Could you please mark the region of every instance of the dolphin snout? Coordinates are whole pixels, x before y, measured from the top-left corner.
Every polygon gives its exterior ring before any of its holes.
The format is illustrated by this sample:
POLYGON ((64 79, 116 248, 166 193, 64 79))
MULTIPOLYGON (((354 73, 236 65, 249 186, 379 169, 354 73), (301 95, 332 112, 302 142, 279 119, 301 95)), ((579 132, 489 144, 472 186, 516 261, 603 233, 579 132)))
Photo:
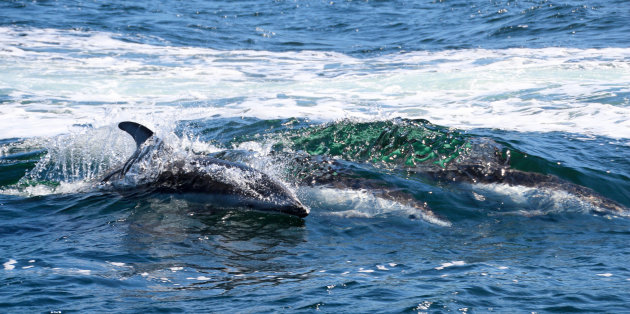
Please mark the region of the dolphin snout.
POLYGON ((302 218, 306 217, 309 213, 311 211, 298 200, 297 199, 293 199, 290 203, 283 206, 281 207, 279 211, 283 213, 296 216, 302 218))
POLYGON ((301 218, 302 218, 306 217, 309 213, 310 211, 307 207, 300 203, 298 207, 296 207, 296 211, 295 215, 301 218))

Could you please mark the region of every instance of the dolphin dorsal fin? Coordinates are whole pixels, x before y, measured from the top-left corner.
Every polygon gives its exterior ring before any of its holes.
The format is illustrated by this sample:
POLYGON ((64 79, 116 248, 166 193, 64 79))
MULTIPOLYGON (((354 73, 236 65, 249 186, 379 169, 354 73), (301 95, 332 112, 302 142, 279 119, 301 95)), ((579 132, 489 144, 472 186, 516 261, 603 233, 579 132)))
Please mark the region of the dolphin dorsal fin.
POLYGON ((132 136, 138 148, 149 138, 155 134, 151 130, 144 126, 134 122, 126 121, 118 124, 118 127, 132 136))

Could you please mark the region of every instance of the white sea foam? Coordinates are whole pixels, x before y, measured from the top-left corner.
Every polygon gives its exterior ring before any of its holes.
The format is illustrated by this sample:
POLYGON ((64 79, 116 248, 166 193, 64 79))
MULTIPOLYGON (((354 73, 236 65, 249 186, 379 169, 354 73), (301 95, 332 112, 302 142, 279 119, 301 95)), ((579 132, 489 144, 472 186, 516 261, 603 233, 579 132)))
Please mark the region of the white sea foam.
POLYGON ((66 132, 75 123, 90 123, 97 127, 125 120, 146 120, 148 116, 155 121, 193 119, 214 116, 249 116, 261 118, 304 117, 320 120, 350 118, 371 120, 395 117, 424 118, 436 123, 461 128, 494 128, 522 131, 560 131, 630 139, 630 48, 582 49, 564 48, 484 50, 480 49, 404 53, 365 58, 357 58, 335 52, 312 52, 224 51, 193 47, 174 47, 135 43, 118 39, 118 34, 48 29, 25 29, 0 26, 0 138, 27 137, 66 132))
POLYGON ((16 260, 12 259, 10 259, 10 260, 4 263, 3 262, 3 266, 5 270, 11 270, 15 269, 15 265, 17 262, 16 260))
POLYGON ((56 267, 49 270, 51 270, 55 273, 59 274, 70 275, 91 275, 93 271, 89 270, 74 268, 62 268, 56 267))
POLYGON ((450 262, 443 263, 439 266, 434 268, 437 270, 442 270, 449 267, 459 266, 463 266, 467 264, 463 261, 454 261, 450 262))
POLYGON ((75 193, 78 191, 86 190, 91 187, 90 183, 83 181, 78 182, 59 182, 59 185, 55 186, 49 186, 41 184, 36 185, 32 186, 20 187, 19 188, 13 187, 4 189, 0 189, 0 194, 21 196, 26 197, 43 196, 53 194, 58 194, 75 193))

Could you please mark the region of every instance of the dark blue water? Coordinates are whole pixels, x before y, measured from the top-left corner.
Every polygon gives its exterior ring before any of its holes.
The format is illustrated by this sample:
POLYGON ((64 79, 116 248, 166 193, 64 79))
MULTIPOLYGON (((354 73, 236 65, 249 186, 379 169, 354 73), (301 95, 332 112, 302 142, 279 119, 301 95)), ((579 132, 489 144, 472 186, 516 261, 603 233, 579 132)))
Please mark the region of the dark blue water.
POLYGON ((103 31, 116 33, 127 40, 181 46, 195 46, 226 50, 245 49, 278 51, 295 50, 317 50, 336 51, 358 55, 388 53, 407 51, 476 48, 514 48, 567 47, 586 48, 627 47, 630 43, 629 34, 630 5, 625 1, 455 1, 236 1, 232 2, 212 1, 138 1, 131 3, 124 1, 4 1, 0 7, 0 25, 7 26, 103 31))
MULTIPOLYGON (((0 312, 463 312, 626 312, 630 301, 630 225, 629 62, 630 4, 624 1, 257 1, 228 2, 186 1, 91 2, 87 1, 3 1, 0 5, 0 81, 0 181, 0 312), (314 135, 324 127, 365 120, 376 134, 387 128, 373 120, 400 123, 396 116, 433 117, 435 131, 446 136, 434 138, 431 148, 448 150, 454 139, 492 142, 511 152, 511 168, 557 177, 569 186, 585 186, 597 196, 627 208, 622 211, 607 210, 566 190, 541 186, 447 182, 427 178, 419 169, 331 151, 350 152, 350 138, 362 136, 360 128, 317 144, 321 155, 342 161, 360 181, 380 180, 383 190, 403 191, 436 214, 436 221, 367 189, 304 187, 292 175, 291 161, 276 159, 278 151, 298 154, 289 141, 314 135), (221 155, 244 162, 285 182, 312 211, 306 219, 238 209, 208 212, 174 195, 127 196, 98 188, 95 179, 133 153, 133 143, 115 124, 124 119, 142 120, 179 151, 221 155)), ((402 133, 391 145, 418 144, 402 133)))

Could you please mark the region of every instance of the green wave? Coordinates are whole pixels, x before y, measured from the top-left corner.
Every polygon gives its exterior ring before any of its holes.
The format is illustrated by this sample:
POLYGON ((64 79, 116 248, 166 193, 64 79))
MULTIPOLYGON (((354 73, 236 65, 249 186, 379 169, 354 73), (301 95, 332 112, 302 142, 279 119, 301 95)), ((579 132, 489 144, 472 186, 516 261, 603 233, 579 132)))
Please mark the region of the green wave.
POLYGON ((295 130, 286 131, 281 142, 274 146, 275 151, 281 151, 287 148, 297 151, 303 151, 311 155, 325 155, 350 161, 379 163, 388 166, 405 166, 412 167, 424 163, 429 163, 445 167, 472 146, 466 135, 460 131, 435 125, 425 120, 414 120, 394 119, 394 120, 370 122, 354 122, 348 120, 295 130))
POLYGON ((45 151, 39 147, 31 147, 20 140, 16 139, 9 139, 7 140, 0 140, 0 187, 16 184, 28 172, 35 167, 40 158, 45 155, 45 151))

